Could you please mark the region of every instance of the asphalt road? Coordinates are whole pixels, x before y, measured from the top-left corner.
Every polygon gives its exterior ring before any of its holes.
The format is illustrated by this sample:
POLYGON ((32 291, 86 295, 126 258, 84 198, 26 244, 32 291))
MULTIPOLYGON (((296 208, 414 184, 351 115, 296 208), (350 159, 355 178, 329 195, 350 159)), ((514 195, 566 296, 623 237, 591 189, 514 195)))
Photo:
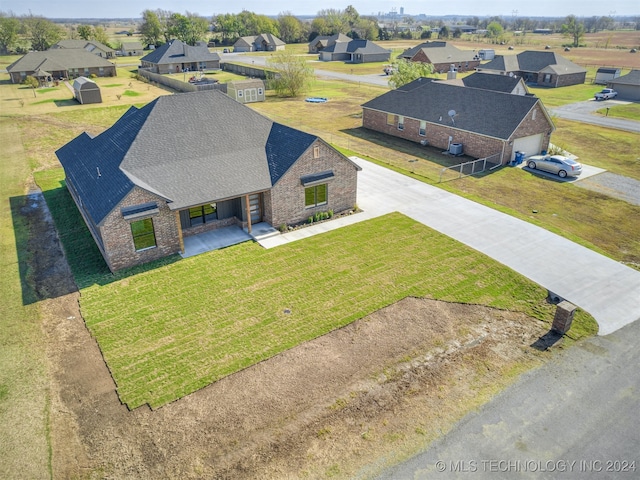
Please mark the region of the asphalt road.
POLYGON ((640 360, 640 322, 636 321, 610 335, 592 338, 564 352, 540 368, 524 375, 514 384, 476 412, 468 415, 449 432, 412 459, 383 473, 377 480, 432 479, 468 478, 473 479, 640 479, 640 360))
POLYGON ((619 100, 611 100, 597 101, 591 100, 574 103, 550 109, 550 113, 560 118, 612 128, 640 133, 640 122, 604 116, 594 112, 599 109, 631 103, 619 100))

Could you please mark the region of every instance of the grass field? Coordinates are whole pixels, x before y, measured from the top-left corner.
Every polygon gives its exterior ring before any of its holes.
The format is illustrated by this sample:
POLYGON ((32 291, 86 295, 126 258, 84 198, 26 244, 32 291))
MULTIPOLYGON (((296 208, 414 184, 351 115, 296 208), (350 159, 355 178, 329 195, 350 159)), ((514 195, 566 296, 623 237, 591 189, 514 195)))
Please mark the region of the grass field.
MULTIPOLYGON (((121 400, 132 409, 146 403, 155 408, 179 398, 223 377, 353 321, 407 296, 425 296, 450 301, 479 304, 523 312, 544 320, 551 319, 553 306, 545 303, 546 291, 487 257, 400 214, 393 214, 270 250, 248 243, 167 264, 120 274, 114 278, 103 269, 94 271, 101 259, 96 251, 78 250, 75 241, 82 236, 89 243, 88 233, 71 227, 71 234, 61 236, 80 285, 86 285, 81 291, 81 306, 86 323, 99 344, 117 385, 121 400)), ((60 186, 60 170, 47 172, 36 177, 44 191, 56 223, 68 229, 69 223, 83 225, 68 192, 60 186)), ((571 336, 594 332, 596 326, 587 314, 580 314, 571 336)))

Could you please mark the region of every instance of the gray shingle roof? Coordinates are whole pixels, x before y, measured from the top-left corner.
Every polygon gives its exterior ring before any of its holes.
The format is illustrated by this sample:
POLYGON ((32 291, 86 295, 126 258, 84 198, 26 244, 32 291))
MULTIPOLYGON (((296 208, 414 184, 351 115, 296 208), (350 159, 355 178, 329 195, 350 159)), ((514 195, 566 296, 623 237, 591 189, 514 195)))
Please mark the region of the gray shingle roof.
POLYGON ((507 140, 539 100, 532 96, 513 95, 495 91, 464 87, 431 80, 427 78, 422 78, 382 95, 364 104, 363 107, 443 125, 479 134, 507 140), (453 123, 448 114, 453 109, 456 113, 453 123))
POLYGON ((318 36, 313 39, 308 45, 317 45, 319 42, 324 48, 337 42, 347 42, 351 41, 351 38, 341 33, 329 36, 318 36))
POLYGON ((108 46, 94 40, 70 39, 67 39, 59 41, 51 48, 79 49, 83 49, 87 51, 91 52, 96 48, 105 52, 114 52, 114 50, 108 46))
POLYGON ((467 62, 478 59, 476 53, 471 50, 461 50, 454 46, 442 41, 436 42, 426 42, 407 50, 400 55, 399 58, 412 59, 421 49, 432 64, 452 63, 467 62))
POLYGON ((317 140, 315 136, 275 123, 217 90, 162 96, 141 109, 132 108, 110 128, 92 140, 85 133, 55 152, 71 179, 93 219, 98 224, 136 184, 171 201, 170 208, 177 209, 266 190, 272 187, 311 144, 317 140), (102 174, 97 177, 97 167, 102 174))
POLYGON ((466 87, 479 88, 487 90, 492 90, 505 93, 511 93, 516 87, 521 80, 521 77, 504 75, 500 75, 485 73, 477 73, 477 72, 462 78, 462 82, 466 87))
POLYGON ((6 68, 8 72, 34 71, 39 68, 48 71, 57 71, 75 68, 109 67, 113 67, 114 64, 97 55, 93 54, 81 49, 70 49, 61 48, 38 52, 30 52, 6 68))
POLYGON ((369 40, 355 39, 348 42, 337 42, 323 50, 324 52, 341 53, 356 53, 367 54, 390 53, 389 50, 383 48, 369 40))
POLYGON ((62 147, 55 152, 64 168, 67 179, 73 186, 82 200, 83 205, 89 215, 96 223, 100 223, 132 189, 134 185, 119 167, 121 160, 135 139, 138 131, 157 100, 140 109, 131 107, 111 128, 94 138, 84 133, 62 147))
POLYGON ((174 39, 157 48, 140 59, 144 61, 155 64, 164 64, 190 62, 220 61, 220 57, 217 53, 213 53, 209 51, 206 45, 202 44, 200 45, 190 46, 177 39, 174 39))
POLYGON ((585 69, 554 52, 548 51, 525 51, 515 55, 497 56, 491 61, 481 66, 482 70, 494 70, 510 72, 520 71, 525 72, 540 72, 544 69, 551 66, 555 73, 565 74, 586 72, 585 69))
POLYGON ((611 83, 626 85, 633 85, 640 86, 640 70, 635 69, 625 75, 618 77, 609 81, 611 83))

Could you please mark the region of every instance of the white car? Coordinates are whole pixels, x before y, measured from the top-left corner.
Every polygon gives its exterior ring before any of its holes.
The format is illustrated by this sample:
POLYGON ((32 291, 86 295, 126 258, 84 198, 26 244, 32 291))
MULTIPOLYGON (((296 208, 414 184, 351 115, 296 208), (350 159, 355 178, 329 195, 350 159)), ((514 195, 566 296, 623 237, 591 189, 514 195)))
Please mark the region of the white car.
POLYGON ((527 158, 527 166, 531 169, 536 169, 556 174, 562 178, 569 176, 572 177, 578 177, 582 172, 582 165, 574 160, 561 155, 537 155, 527 158))

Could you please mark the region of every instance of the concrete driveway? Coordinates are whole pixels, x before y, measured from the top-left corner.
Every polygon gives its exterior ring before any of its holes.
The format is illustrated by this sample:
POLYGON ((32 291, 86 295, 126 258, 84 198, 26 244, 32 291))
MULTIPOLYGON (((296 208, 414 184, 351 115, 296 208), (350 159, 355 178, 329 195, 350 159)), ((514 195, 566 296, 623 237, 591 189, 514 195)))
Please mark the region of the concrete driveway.
POLYGON ((356 157, 351 158, 362 168, 358 181, 358 204, 365 212, 267 239, 260 244, 268 248, 363 220, 398 211, 485 254, 537 283, 557 296, 567 300, 590 313, 599 322, 599 335, 606 335, 640 318, 640 272, 532 224, 518 219, 356 157))

